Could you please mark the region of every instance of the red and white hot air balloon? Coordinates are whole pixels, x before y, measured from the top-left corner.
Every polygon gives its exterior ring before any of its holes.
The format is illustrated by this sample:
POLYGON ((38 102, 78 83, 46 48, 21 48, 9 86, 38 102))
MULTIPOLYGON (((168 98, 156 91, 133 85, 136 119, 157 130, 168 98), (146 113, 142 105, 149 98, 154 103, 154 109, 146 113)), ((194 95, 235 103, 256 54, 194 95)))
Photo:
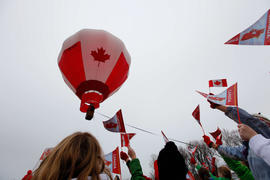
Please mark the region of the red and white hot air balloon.
POLYGON ((130 55, 126 49, 124 44, 121 40, 110 33, 103 30, 83 29, 70 37, 64 42, 58 58, 58 64, 64 80, 69 87, 81 100, 80 110, 87 113, 86 119, 91 119, 93 115, 94 109, 99 107, 99 104, 105 100, 120 88, 127 78, 131 61, 130 55))

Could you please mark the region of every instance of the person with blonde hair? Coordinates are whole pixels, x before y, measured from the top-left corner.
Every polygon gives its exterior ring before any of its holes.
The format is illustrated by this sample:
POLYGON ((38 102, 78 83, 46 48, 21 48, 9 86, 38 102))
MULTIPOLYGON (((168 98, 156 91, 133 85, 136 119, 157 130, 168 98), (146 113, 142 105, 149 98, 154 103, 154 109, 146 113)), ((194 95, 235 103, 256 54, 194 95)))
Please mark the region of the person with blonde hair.
POLYGON ((65 138, 55 147, 54 147, 50 153, 43 161, 37 169, 33 172, 33 176, 32 180, 69 180, 73 179, 82 180, 112 180, 111 174, 105 168, 103 153, 102 149, 98 141, 94 136, 89 133, 85 132, 76 132, 65 138))

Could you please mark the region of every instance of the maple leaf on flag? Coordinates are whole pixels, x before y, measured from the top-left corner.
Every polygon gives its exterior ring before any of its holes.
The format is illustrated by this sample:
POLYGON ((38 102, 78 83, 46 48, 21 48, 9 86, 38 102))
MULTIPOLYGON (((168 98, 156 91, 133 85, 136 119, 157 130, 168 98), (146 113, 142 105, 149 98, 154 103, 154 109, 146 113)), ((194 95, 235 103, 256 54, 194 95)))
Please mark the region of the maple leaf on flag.
POLYGON ((106 130, 107 129, 108 131, 115 132, 120 132, 124 133, 126 132, 124 123, 123 118, 123 117, 122 113, 121 108, 113 117, 106 121, 103 121, 103 124, 106 130))
POLYGON ((107 161, 106 158, 104 161, 106 166, 109 167, 111 163, 112 165, 112 162, 111 161, 107 161))
POLYGON ((105 48, 104 50, 102 46, 101 48, 97 48, 97 51, 91 51, 91 55, 95 58, 93 59, 100 62, 104 62, 110 58, 110 55, 109 54, 105 54, 106 50, 105 52, 105 48))
POLYGON ((109 129, 114 128, 115 128, 119 125, 118 124, 111 122, 107 124, 104 124, 105 128, 108 128, 106 129, 110 128, 109 129))
POLYGON ((249 33, 244 34, 242 38, 240 39, 243 41, 251 39, 257 37, 255 38, 259 38, 259 37, 263 32, 264 34, 264 28, 262 29, 253 29, 248 32, 249 33))

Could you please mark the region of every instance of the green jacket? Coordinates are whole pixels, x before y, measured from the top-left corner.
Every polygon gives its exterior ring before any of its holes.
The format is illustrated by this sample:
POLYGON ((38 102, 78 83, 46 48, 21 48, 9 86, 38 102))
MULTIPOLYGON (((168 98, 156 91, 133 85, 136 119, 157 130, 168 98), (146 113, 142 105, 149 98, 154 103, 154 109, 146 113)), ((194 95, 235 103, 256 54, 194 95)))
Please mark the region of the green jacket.
POLYGON ((250 171, 248 167, 240 163, 242 162, 235 160, 234 160, 230 158, 223 156, 222 156, 224 160, 227 164, 231 170, 233 170, 241 180, 254 180, 254 178, 251 171, 250 171))
POLYGON ((143 174, 139 159, 136 158, 136 159, 131 160, 129 164, 129 168, 131 175, 131 180, 145 180, 145 177, 144 179, 143 174))
MULTIPOLYGON (((214 180, 230 180, 230 179, 222 177, 218 177, 214 176, 210 171, 209 173, 210 177, 214 180)), ((198 170, 202 167, 199 165, 197 165, 196 168, 198 170)))

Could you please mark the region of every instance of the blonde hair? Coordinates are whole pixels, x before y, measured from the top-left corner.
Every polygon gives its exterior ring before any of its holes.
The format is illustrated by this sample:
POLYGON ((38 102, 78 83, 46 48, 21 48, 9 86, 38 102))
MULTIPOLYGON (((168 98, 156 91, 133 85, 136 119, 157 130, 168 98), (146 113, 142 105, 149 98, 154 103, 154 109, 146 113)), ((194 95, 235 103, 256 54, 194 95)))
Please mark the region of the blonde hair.
POLYGON ((32 180, 69 180, 73 178, 77 178, 79 180, 86 180, 88 176, 91 176, 93 180, 100 180, 99 174, 103 172, 104 168, 104 164, 103 153, 98 141, 94 136, 89 133, 85 132, 77 132, 62 140, 50 153, 44 160, 36 171, 34 171, 32 180))

